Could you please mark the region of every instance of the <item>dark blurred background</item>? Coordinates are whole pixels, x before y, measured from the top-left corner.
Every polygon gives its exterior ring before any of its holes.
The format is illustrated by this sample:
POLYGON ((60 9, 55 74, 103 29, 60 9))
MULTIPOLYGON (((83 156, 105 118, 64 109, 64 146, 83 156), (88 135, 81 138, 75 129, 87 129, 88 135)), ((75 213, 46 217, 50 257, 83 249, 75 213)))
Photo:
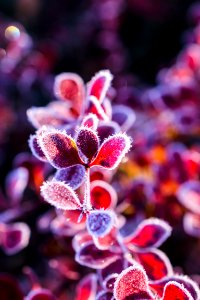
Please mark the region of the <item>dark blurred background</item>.
POLYGON ((108 24, 114 8, 110 8, 103 4, 109 1, 78 0, 0 0, 0 9, 1 15, 12 21, 21 23, 36 42, 35 47, 39 45, 44 52, 49 46, 49 55, 59 54, 52 69, 53 73, 58 73, 62 71, 72 71, 77 72, 83 76, 85 80, 89 79, 93 73, 101 68, 108 68, 109 62, 105 60, 109 50, 103 44, 102 30, 108 30, 113 29, 112 26, 116 26, 116 32, 126 57, 125 69, 139 77, 143 81, 147 83, 153 84, 157 73, 159 69, 171 63, 183 45, 183 33, 190 26, 187 19, 188 13, 188 8, 196 1, 188 0, 133 0, 115 1, 119 6, 117 25, 108 24))

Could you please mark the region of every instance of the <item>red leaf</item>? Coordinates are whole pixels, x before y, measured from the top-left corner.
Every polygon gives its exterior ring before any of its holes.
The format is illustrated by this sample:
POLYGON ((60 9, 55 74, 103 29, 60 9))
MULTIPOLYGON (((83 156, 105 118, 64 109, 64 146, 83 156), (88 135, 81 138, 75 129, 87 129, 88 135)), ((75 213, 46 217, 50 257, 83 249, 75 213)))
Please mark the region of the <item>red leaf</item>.
POLYGON ((147 300, 148 299, 152 299, 151 293, 148 287, 148 279, 146 274, 144 270, 140 265, 136 264, 130 267, 129 267, 120 273, 114 284, 114 296, 116 300, 134 299, 138 299, 142 300, 143 299, 147 300))
POLYGON ((98 249, 103 250, 109 249, 114 250, 115 253, 118 250, 120 250, 120 247, 118 243, 117 244, 116 233, 116 228, 112 228, 110 232, 104 236, 103 237, 99 237, 93 236, 93 239, 94 243, 98 249))
POLYGON ((1 274, 0 277, 0 299, 5 300, 11 299, 16 300, 24 300, 23 292, 22 291, 16 279, 12 277, 9 275, 1 274))
POLYGON ((62 100, 66 100, 72 102, 77 111, 80 112, 82 107, 84 98, 85 96, 85 92, 83 80, 82 81, 81 77, 76 74, 72 73, 62 73, 58 75, 57 75, 55 79, 54 88, 54 92, 58 99, 62 100))
POLYGON ((99 146, 99 139, 96 133, 96 132, 89 128, 85 127, 81 127, 78 132, 77 139, 77 145, 80 151, 87 157, 90 162, 92 158, 93 158, 97 151, 99 146))
POLYGON ((64 183, 63 182, 49 181, 50 182, 45 182, 41 188, 41 193, 45 200, 46 201, 57 208, 59 208, 65 210, 74 210, 79 209, 81 208, 81 204, 77 196, 73 190, 72 191, 71 187, 64 183))
POLYGON ((93 166, 98 165, 108 169, 112 169, 116 168, 121 161, 122 159, 129 150, 131 146, 131 139, 125 134, 119 133, 106 139, 101 146, 96 157, 91 164, 91 166, 93 166))
POLYGON ((56 181, 61 181, 69 185, 74 190, 81 186, 81 185, 83 182, 85 175, 85 167, 81 165, 74 165, 76 166, 69 167, 65 169, 58 170, 55 175, 54 178, 56 181))
POLYGON ((166 276, 172 275, 172 267, 169 260, 165 254, 161 251, 156 249, 152 249, 151 251, 145 252, 135 252, 136 255, 139 260, 139 261, 144 268, 146 272, 149 279, 152 280, 157 280, 162 278, 166 276))
POLYGON ((74 140, 69 136, 65 133, 55 129, 50 130, 52 131, 46 131, 42 133, 39 137, 39 143, 41 147, 42 150, 49 161, 54 167, 60 169, 83 163, 80 158, 78 154, 78 149, 74 140))
POLYGON ((180 284, 172 281, 172 282, 167 283, 164 290, 164 294, 162 300, 194 300, 193 298, 187 290, 180 284))
POLYGON ((97 279, 95 274, 90 274, 86 276, 85 276, 78 284, 76 291, 76 293, 75 300, 91 300, 95 299, 96 292, 97 288, 97 279))
POLYGON ((106 267, 113 262, 119 257, 119 255, 108 250, 104 250, 100 251, 99 250, 92 242, 87 242, 89 243, 85 243, 83 247, 76 253, 75 260, 81 265, 96 269, 102 269, 106 267))
POLYGON ((113 77, 109 70, 101 70, 103 71, 99 71, 91 80, 88 84, 87 86, 88 88, 88 95, 94 96, 101 102, 103 101, 110 86, 113 77))
POLYGON ((144 248, 154 247, 158 247, 170 236, 171 232, 171 227, 164 221, 159 219, 153 218, 151 218, 142 222, 141 222, 135 231, 132 235, 125 238, 124 241, 127 245, 128 247, 134 251, 135 247, 144 248))
POLYGON ((150 282, 150 287, 153 288, 160 297, 163 295, 164 288, 168 282, 176 282, 182 285, 185 289, 189 291, 194 300, 199 300, 200 296, 200 291, 198 285, 192 280, 188 277, 183 275, 172 275, 174 276, 170 276, 163 278, 163 279, 150 282))
POLYGON ((91 183, 91 205, 96 209, 106 209, 115 207, 117 202, 117 194, 113 187, 109 184, 104 181, 100 180, 96 180, 91 183))

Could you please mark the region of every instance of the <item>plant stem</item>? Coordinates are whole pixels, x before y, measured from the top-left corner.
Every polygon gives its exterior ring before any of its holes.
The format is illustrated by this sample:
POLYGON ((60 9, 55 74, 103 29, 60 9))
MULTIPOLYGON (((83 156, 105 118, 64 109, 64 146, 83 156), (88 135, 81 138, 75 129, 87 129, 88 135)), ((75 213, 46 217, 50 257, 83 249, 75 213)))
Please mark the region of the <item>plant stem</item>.
POLYGON ((84 205, 83 205, 85 210, 88 211, 92 210, 92 208, 90 196, 90 168, 88 168, 86 169, 85 182, 85 186, 84 201, 84 205))

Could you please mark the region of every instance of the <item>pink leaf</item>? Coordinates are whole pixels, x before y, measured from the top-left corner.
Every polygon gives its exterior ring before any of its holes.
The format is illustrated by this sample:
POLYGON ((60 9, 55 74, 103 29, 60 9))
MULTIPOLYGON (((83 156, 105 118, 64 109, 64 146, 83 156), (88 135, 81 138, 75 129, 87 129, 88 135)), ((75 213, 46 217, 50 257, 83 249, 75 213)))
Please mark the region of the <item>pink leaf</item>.
POLYGON ((55 79, 54 88, 54 92, 58 99, 62 100, 66 100, 71 102, 77 110, 79 112, 80 112, 83 104, 83 100, 85 96, 85 92, 83 80, 82 81, 81 77, 76 74, 72 73, 62 73, 58 75, 57 75, 55 79))
POLYGON ((12 202, 18 202, 22 197, 24 191, 27 186, 29 178, 29 173, 27 169, 23 167, 20 167, 15 169, 9 173, 6 179, 6 192, 9 198, 12 202))
POLYGON ((83 182, 85 174, 85 167, 81 165, 74 165, 76 166, 69 167, 65 169, 58 170, 55 175, 54 178, 56 181, 61 181, 69 185, 74 190, 81 186, 81 185, 83 182))
POLYGON ((184 183, 180 186, 177 192, 177 197, 181 204, 185 206, 188 209, 197 214, 200 214, 200 182, 198 181, 192 180, 184 183))
POLYGON ((195 214, 191 213, 185 213, 183 220, 183 225, 186 232, 188 234, 195 237, 199 238, 200 236, 200 215, 195 214))
POLYGON ((99 71, 91 80, 88 84, 87 86, 88 88, 88 95, 94 96, 101 102, 103 101, 110 86, 113 77, 109 70, 101 70, 103 71, 99 71))
POLYGON ((103 250, 110 249, 114 251, 114 252, 119 251, 120 253, 120 246, 117 242, 116 235, 116 229, 114 226, 109 233, 102 237, 97 237, 93 235, 93 239, 94 243, 98 249, 103 250))
POLYGON ((81 230, 85 227, 84 224, 72 224, 69 222, 67 220, 63 215, 59 215, 53 219, 50 224, 50 228, 53 233, 54 234, 59 237, 63 237, 74 236, 77 232, 77 231, 81 230))
POLYGON ((0 235, 1 245, 6 254, 11 255, 12 255, 17 253, 23 249, 28 245, 30 237, 30 230, 27 224, 20 222, 19 223, 15 223, 7 225, 5 224, 1 224, 0 233, 0 235))
POLYGON ((83 247, 82 246, 76 254, 75 259, 81 265, 96 269, 102 269, 106 267, 113 262, 119 257, 119 255, 108 250, 104 250, 100 251, 99 250, 92 242, 86 242, 83 247))
POLYGON ((52 109, 45 107, 33 107, 27 110, 27 116, 30 123, 37 129, 45 125, 47 126, 51 126, 56 127, 66 124, 67 121, 68 120, 58 114, 56 114, 52 109))
POLYGON ((95 274, 90 274, 86 276, 85 276, 78 284, 76 291, 76 293, 75 300, 91 300, 95 299, 96 292, 97 288, 97 279, 95 274))
POLYGON ((97 116, 99 118, 97 119, 108 121, 109 119, 100 103, 99 102, 96 97, 92 96, 90 96, 88 102, 88 106, 86 110, 87 113, 91 113, 97 116))
POLYGON ((82 126, 90 128, 94 130, 96 130, 98 125, 98 119, 96 115, 92 113, 87 114, 85 117, 84 117, 82 122, 82 126))
POLYGON ((115 206, 117 202, 117 194, 114 188, 110 185, 104 181, 100 180, 96 180, 91 183, 91 201, 92 207, 94 207, 96 209, 106 209, 115 207, 115 206))
POLYGON ((33 155, 38 159, 42 161, 46 162, 47 160, 39 144, 38 138, 37 135, 31 135, 28 142, 29 144, 29 146, 33 155))
POLYGON ((187 290, 180 284, 172 281, 172 282, 167 283, 166 287, 165 285, 164 294, 162 300, 194 300, 193 298, 187 290))
POLYGON ((71 225, 76 224, 76 225, 79 224, 84 224, 85 226, 86 218, 86 214, 79 210, 67 210, 63 212, 64 217, 65 217, 67 222, 71 223, 71 225))
POLYGON ((151 251, 145 252, 136 252, 136 256, 138 259, 140 263, 144 268, 146 272, 149 279, 152 280, 157 280, 162 278, 166 276, 172 275, 172 267, 169 260, 165 254, 161 251, 156 249, 152 249, 151 251))
POLYGON ((135 265, 129 267, 120 273, 114 284, 114 296, 116 300, 123 300, 131 298, 129 299, 137 299, 141 300, 143 299, 147 300, 148 299, 152 299, 151 293, 148 287, 148 279, 146 274, 144 270, 140 265, 136 264, 133 264, 135 265))
POLYGON ((97 211, 92 211, 88 216, 86 224, 88 231, 92 236, 98 237, 102 237, 109 233, 114 224, 114 215, 111 211, 95 210, 97 211))
POLYGON ((77 145, 80 151, 87 157, 90 162, 92 158, 93 158, 97 151, 99 146, 99 139, 96 133, 96 132, 89 128, 85 127, 81 127, 78 132, 77 139, 77 145))
POLYGON ((60 169, 69 167, 74 165, 81 164, 82 164, 82 162, 78 154, 78 150, 75 141, 69 136, 63 132, 57 131, 59 130, 52 129, 51 131, 47 131, 42 133, 39 137, 39 143, 41 147, 42 150, 49 161, 54 167, 60 169))
POLYGON ((119 133, 106 139, 101 146, 96 157, 91 164, 91 166, 93 166, 98 165, 108 169, 112 169, 116 168, 121 161, 122 159, 129 150, 131 146, 131 139, 125 134, 119 133))
POLYGON ((81 208, 81 204, 77 196, 73 190, 72 191, 71 187, 64 183, 63 182, 49 181, 50 182, 45 182, 41 188, 41 193, 45 200, 46 201, 57 208, 59 208, 65 210, 74 210, 79 209, 81 208))
POLYGON ((170 236, 171 232, 171 228, 166 222, 159 219, 153 218, 149 219, 141 222, 134 233, 132 235, 125 238, 124 241, 130 249, 135 249, 134 246, 141 248, 158 247, 170 236))
POLYGON ((84 231, 77 233, 74 237, 72 241, 72 245, 74 250, 77 252, 89 242, 92 243, 92 239, 91 235, 88 234, 88 232, 84 231))

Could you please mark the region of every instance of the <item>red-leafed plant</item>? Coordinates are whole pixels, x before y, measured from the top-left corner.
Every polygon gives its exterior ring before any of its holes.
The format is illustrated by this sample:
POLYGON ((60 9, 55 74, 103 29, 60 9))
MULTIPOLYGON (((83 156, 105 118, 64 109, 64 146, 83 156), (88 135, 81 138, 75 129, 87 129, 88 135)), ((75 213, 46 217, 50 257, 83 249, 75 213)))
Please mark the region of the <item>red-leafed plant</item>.
MULTIPOLYGON (((51 176, 41 185, 41 194, 45 201, 54 206, 57 212, 51 221, 51 227, 54 233, 61 236, 68 235, 74 236, 72 240, 72 244, 75 254, 75 261, 81 265, 95 270, 81 279, 77 286, 74 300, 126 300, 130 299, 135 300, 198 300, 200 296, 199 288, 191 279, 175 273, 168 258, 162 250, 156 249, 171 235, 171 228, 168 223, 157 218, 151 218, 132 224, 132 229, 121 212, 124 203, 117 203, 117 192, 111 184, 112 179, 116 176, 116 168, 122 163, 128 159, 127 155, 132 145, 132 140, 124 131, 130 128, 135 119, 134 113, 128 108, 122 105, 111 105, 109 97, 109 90, 112 80, 112 76, 108 69, 97 73, 85 87, 79 75, 68 73, 64 73, 56 77, 54 87, 55 96, 59 99, 51 103, 46 107, 29 109, 27 114, 30 121, 37 130, 29 139, 29 145, 35 157, 51 166, 51 176)), ((47 299, 54 299, 53 294, 39 287, 27 296, 26 300, 47 299)), ((179 193, 182 202, 184 202, 183 186, 179 193)))

